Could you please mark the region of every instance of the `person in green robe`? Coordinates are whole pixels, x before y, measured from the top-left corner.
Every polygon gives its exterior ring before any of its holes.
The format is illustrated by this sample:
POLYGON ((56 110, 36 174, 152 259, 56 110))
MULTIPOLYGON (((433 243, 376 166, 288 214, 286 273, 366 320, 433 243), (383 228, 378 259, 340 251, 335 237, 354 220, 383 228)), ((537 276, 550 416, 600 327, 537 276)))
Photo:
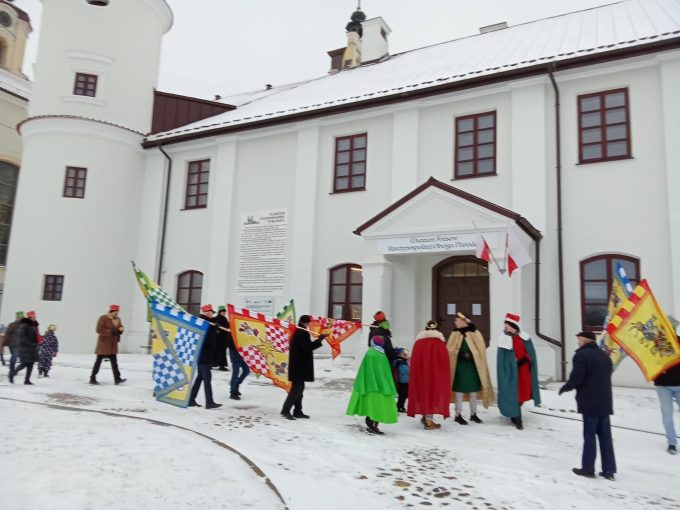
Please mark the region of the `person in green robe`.
POLYGON ((365 420, 368 432, 383 435, 377 424, 382 423, 397 423, 398 415, 395 401, 396 389, 390 365, 383 348, 385 341, 382 336, 372 336, 371 341, 371 346, 365 354, 354 382, 353 389, 346 413, 350 416, 355 415, 367 417, 365 420))

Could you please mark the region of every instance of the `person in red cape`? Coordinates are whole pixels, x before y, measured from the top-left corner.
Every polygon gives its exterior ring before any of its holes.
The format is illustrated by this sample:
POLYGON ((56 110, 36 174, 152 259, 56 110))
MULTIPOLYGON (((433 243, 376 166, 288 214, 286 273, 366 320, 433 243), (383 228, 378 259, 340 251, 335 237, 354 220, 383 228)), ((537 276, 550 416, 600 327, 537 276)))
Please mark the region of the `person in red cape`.
POLYGON ((408 395, 407 415, 413 417, 419 414, 423 416, 421 420, 426 430, 439 429, 441 425, 433 421, 433 415, 438 414, 446 418, 450 417, 449 406, 451 377, 449 356, 443 334, 437 330, 437 322, 430 320, 426 325, 426 329, 418 334, 412 351, 408 395))

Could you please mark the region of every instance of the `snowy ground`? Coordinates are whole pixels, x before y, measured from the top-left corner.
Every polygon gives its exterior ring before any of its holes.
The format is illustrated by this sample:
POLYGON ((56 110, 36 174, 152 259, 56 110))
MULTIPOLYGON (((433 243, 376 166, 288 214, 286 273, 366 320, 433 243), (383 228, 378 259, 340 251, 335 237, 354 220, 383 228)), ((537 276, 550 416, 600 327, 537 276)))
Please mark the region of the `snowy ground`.
POLYGON ((447 419, 439 431, 423 431, 419 421, 402 416, 397 425, 383 425, 386 436, 371 436, 364 431, 362 418, 344 416, 354 374, 353 359, 316 359, 317 381, 306 386, 304 409, 313 419, 288 421, 278 416, 285 393, 264 380, 250 376, 242 387, 243 401, 228 400, 228 373, 213 371, 214 398, 225 406, 217 410, 183 409, 156 402, 151 396, 150 357, 141 355, 121 355, 119 363, 128 383, 114 387, 108 363, 103 363, 99 388, 86 385, 93 356, 60 355, 49 379, 34 377, 35 386, 23 386, 21 376, 10 386, 4 367, 0 379, 0 481, 0 507, 4 510, 170 508, 288 509, 407 508, 526 509, 632 509, 649 508, 680 509, 679 457, 667 455, 655 391, 619 388, 615 389, 614 439, 619 472, 615 481, 581 479, 570 472, 580 462, 581 429, 572 394, 557 396, 555 383, 543 392, 544 407, 525 411, 525 431, 516 431, 493 407, 479 414, 486 423, 461 426, 447 419))

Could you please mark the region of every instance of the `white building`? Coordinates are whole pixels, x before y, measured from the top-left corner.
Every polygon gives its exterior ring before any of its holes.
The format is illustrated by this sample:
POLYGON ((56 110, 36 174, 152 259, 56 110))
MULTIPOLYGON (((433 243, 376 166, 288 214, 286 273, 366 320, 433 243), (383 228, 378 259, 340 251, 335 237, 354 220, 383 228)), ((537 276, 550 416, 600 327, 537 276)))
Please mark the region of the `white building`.
MULTIPOLYGON (((447 330, 453 310, 467 312, 492 339, 500 332, 505 312, 520 313, 524 329, 536 339, 541 374, 560 378, 562 360, 570 360, 577 330, 601 328, 614 264, 621 260, 633 281, 646 277, 667 313, 680 312, 680 202, 672 196, 680 185, 680 0, 632 0, 483 33, 397 55, 385 54, 390 27, 380 18, 360 22, 371 30, 350 29, 347 48, 331 52, 334 72, 317 79, 221 99, 223 104, 157 94, 153 126, 166 129, 150 135, 160 40, 171 24, 171 12, 163 0, 45 2, 35 83, 28 119, 21 126, 24 154, 1 320, 6 322, 15 309, 35 308, 45 320, 59 322, 64 351, 88 352, 93 348, 95 319, 113 302, 120 304, 127 330, 122 349, 137 353, 147 342, 146 310, 130 269, 131 258, 190 309, 203 302, 263 305, 277 311, 293 297, 298 312, 371 320, 375 311, 384 310, 392 322, 395 345, 409 345, 426 320, 437 317, 447 330), (517 237, 535 259, 508 277, 503 260, 488 266, 475 257, 475 232, 483 232, 495 255, 502 259, 507 232, 517 237), (180 126, 172 106, 181 101, 193 104, 196 121, 180 126), (223 112, 203 118, 199 107, 223 112), (362 59, 364 45, 375 58, 362 59), (128 38, 116 37, 124 24, 128 38), (566 341, 563 351, 550 343, 566 341)), ((615 374, 619 384, 644 384, 638 369, 627 359, 615 374)), ((362 349, 366 339, 356 336, 344 350, 362 349)))

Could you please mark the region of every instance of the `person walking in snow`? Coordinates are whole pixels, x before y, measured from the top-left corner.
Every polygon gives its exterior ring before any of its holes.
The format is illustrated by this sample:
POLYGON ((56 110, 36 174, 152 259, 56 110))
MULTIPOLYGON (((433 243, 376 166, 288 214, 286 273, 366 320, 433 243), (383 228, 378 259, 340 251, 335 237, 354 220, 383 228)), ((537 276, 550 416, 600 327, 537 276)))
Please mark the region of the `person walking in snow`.
POLYGON ((223 406, 214 401, 211 380, 212 376, 211 371, 211 367, 217 341, 218 329, 214 317, 215 312, 209 303, 201 307, 201 313, 199 317, 209 323, 209 327, 205 335, 203 344, 199 356, 197 370, 197 375, 191 390, 189 402, 189 407, 201 407, 196 401, 196 399, 202 383, 204 385, 205 401, 205 405, 206 409, 214 409, 223 406))
POLYGON ((96 356, 96 360, 91 373, 89 385, 99 385, 96 376, 98 374, 102 361, 106 358, 110 361, 115 383, 117 385, 123 383, 127 380, 121 377, 117 361, 118 345, 121 336, 124 331, 124 328, 119 317, 120 306, 113 304, 109 306, 109 312, 99 317, 96 327, 96 332, 98 336, 95 352, 96 356))
POLYGON ((43 340, 39 350, 39 360, 38 364, 39 374, 45 377, 49 377, 48 373, 51 368, 53 358, 57 356, 58 350, 58 340, 55 334, 56 329, 56 325, 50 324, 43 337, 43 340))
POLYGON ((455 421, 463 426, 469 424, 462 416, 463 401, 466 397, 469 401, 470 411, 470 421, 477 423, 483 423, 477 415, 477 402, 480 397, 485 409, 494 402, 494 394, 487 363, 486 346, 485 340, 472 321, 459 311, 454 318, 455 329, 451 334, 447 343, 450 359, 452 383, 451 401, 455 401, 455 421))
POLYGON ((378 423, 396 423, 398 418, 397 408, 395 402, 396 390, 390 364, 384 352, 385 339, 381 336, 375 335, 370 340, 371 346, 365 354, 354 382, 352 394, 346 412, 350 416, 354 415, 365 416, 366 425, 369 432, 375 434, 384 434, 378 427, 378 423))
POLYGON ((212 364, 213 367, 218 367, 219 371, 228 371, 227 351, 231 337, 229 321, 226 315, 227 311, 225 305, 220 305, 218 308, 218 312, 214 319, 215 323, 220 327, 217 331, 217 336, 214 357, 212 364))
POLYGON ((410 377, 409 352, 403 348, 395 348, 395 352, 398 356, 398 359, 393 362, 392 365, 394 367, 397 384, 397 392, 398 396, 397 401, 397 409, 399 413, 406 413, 405 405, 408 395, 408 390, 410 377))
POLYGON ((421 422, 426 430, 440 429, 441 425, 433 421, 433 417, 436 413, 447 419, 450 415, 449 406, 451 377, 450 372, 449 356, 446 347, 446 342, 442 333, 437 330, 438 325, 435 321, 431 320, 426 323, 425 329, 418 334, 412 350, 408 396, 407 416, 412 417, 422 415, 421 422))
POLYGON ((11 383, 14 383, 14 378, 21 370, 26 369, 24 384, 29 385, 33 384, 30 380, 34 364, 38 361, 39 351, 39 337, 38 328, 39 324, 36 320, 36 315, 34 311, 29 311, 26 317, 21 319, 17 331, 17 350, 20 363, 15 370, 10 372, 9 379, 11 383))
POLYGON ((9 369, 9 374, 13 373, 16 367, 16 363, 18 356, 18 351, 17 332, 21 319, 24 318, 24 313, 20 311, 21 312, 16 312, 16 320, 8 325, 4 335, 2 344, 3 348, 7 346, 10 352, 9 369))
POLYGON ((573 357, 571 373, 568 380, 559 390, 560 395, 567 391, 576 390, 577 409, 583 419, 583 435, 584 441, 582 455, 581 467, 571 469, 576 475, 595 479, 595 464, 598 440, 600 446, 602 470, 599 475, 611 481, 615 479, 616 467, 610 421, 610 417, 613 413, 613 403, 611 379, 613 368, 611 360, 605 351, 597 347, 595 334, 591 332, 580 332, 576 335, 579 347, 573 357))
POLYGON ((381 336, 384 341, 384 352, 390 363, 394 362, 398 357, 395 351, 391 340, 390 321, 388 321, 384 312, 378 311, 373 315, 374 321, 370 327, 368 338, 368 346, 371 347, 371 339, 375 336, 381 336))
MULTIPOLYGON (((677 454, 677 438, 674 425, 673 408, 673 400, 680 409, 680 365, 676 365, 662 372, 654 381, 655 387, 659 401, 662 417, 662 421, 665 431, 668 445, 666 450, 669 454, 673 455, 677 454)), ((672 326, 677 330, 679 323, 673 316, 667 316, 672 326)), ((678 340, 680 343, 680 336, 678 340)))
POLYGON ((520 329, 520 316, 507 312, 504 323, 504 332, 498 340, 497 367, 498 395, 498 407, 503 416, 510 417, 512 422, 518 430, 523 430, 521 407, 524 402, 533 400, 536 406, 541 405, 540 392, 538 384, 538 366, 536 353, 531 337, 520 329))

